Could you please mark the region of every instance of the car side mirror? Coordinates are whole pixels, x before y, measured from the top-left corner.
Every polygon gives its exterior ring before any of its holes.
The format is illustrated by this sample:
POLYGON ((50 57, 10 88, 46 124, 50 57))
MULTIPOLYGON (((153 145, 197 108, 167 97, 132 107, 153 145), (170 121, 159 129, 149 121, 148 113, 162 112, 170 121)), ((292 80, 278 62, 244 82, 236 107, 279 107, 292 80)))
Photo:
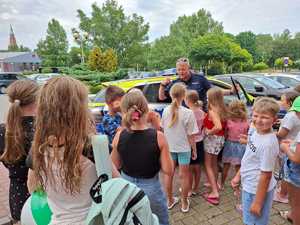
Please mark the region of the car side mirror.
POLYGON ((262 86, 256 86, 254 87, 256 92, 263 92, 264 91, 264 87, 262 86))

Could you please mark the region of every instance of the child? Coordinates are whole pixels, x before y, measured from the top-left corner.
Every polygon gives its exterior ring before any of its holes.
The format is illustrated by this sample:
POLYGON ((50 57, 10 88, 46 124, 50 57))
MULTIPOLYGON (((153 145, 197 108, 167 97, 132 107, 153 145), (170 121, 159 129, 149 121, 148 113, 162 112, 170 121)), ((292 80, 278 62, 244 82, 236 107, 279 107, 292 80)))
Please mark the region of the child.
MULTIPOLYGON (((283 109, 287 112, 284 117, 281 121, 280 125, 279 130, 277 134, 278 139, 281 140, 288 139, 295 140, 296 137, 300 130, 300 113, 296 111, 289 111, 294 101, 299 95, 299 93, 294 91, 289 91, 282 95, 280 105, 281 105, 281 109, 283 109)), ((275 192, 274 197, 274 201, 280 202, 283 203, 288 203, 287 190, 287 183, 283 180, 279 183, 278 187, 275 192)), ((283 160, 284 156, 280 155, 279 160, 283 173, 283 160)), ((288 217, 288 213, 287 215, 283 217, 288 217)))
POLYGON ((201 173, 200 163, 201 164, 203 165, 204 161, 204 149, 203 140, 204 136, 203 129, 203 120, 205 116, 205 112, 202 109, 203 103, 199 100, 199 96, 196 90, 188 90, 186 96, 185 100, 185 104, 192 110, 196 119, 197 124, 199 132, 194 136, 196 144, 197 152, 197 156, 196 160, 191 159, 190 165, 191 175, 191 184, 192 190, 190 194, 188 195, 194 195, 198 194, 199 190, 199 186, 201 173))
POLYGON ((254 128, 250 128, 248 136, 248 141, 245 153, 241 163, 241 169, 233 179, 231 184, 236 187, 241 178, 243 188, 242 195, 243 220, 244 224, 267 225, 269 220, 270 212, 272 206, 274 190, 276 186, 276 181, 273 175, 273 171, 275 166, 277 156, 279 152, 279 146, 276 134, 273 133, 272 126, 276 121, 276 117, 279 110, 279 105, 274 99, 263 97, 254 102, 252 120, 254 128))
MULTIPOLYGON (((42 88, 38 101, 36 128, 32 150, 34 171, 37 180, 47 192, 48 203, 52 213, 51 224, 84 224, 87 215, 92 202, 89 192, 91 187, 97 179, 96 169, 92 160, 84 156, 84 152, 91 151, 89 137, 95 133, 91 126, 90 116, 88 108, 88 91, 86 86, 79 81, 68 76, 60 76, 51 79, 42 88)), ((119 174, 114 168, 113 175, 119 174)))
POLYGON ((222 90, 216 87, 208 90, 207 94, 208 100, 208 112, 204 119, 204 125, 206 137, 204 139, 205 161, 205 165, 209 183, 212 189, 211 192, 204 195, 205 200, 210 203, 215 205, 219 205, 219 193, 217 181, 218 177, 218 155, 222 149, 224 144, 225 138, 225 130, 227 113, 227 109, 224 103, 223 94, 222 90))
MULTIPOLYGON (((193 136, 198 133, 198 130, 196 120, 192 110, 186 108, 181 105, 185 97, 186 93, 186 88, 184 84, 180 83, 176 83, 171 87, 170 93, 172 100, 171 105, 165 108, 162 117, 162 126, 164 130, 165 135, 169 145, 172 158, 175 165, 178 161, 179 167, 179 173, 181 184, 181 211, 185 213, 189 211, 190 203, 188 199, 188 193, 190 189, 190 178, 189 167, 191 156, 191 147, 192 149, 192 159, 196 160, 197 156, 196 144, 193 136)), ((172 176, 165 176, 166 180, 166 188, 168 200, 168 209, 172 209, 176 203, 178 203, 178 198, 174 197, 172 192, 173 186, 173 182, 174 170, 172 176)))
MULTIPOLYGON (((299 132, 295 140, 296 146, 292 146, 292 145, 291 141, 287 140, 288 141, 283 141, 281 145, 281 150, 286 154, 288 158, 285 160, 284 167, 284 179, 288 184, 289 202, 291 206, 291 219, 294 225, 300 225, 300 213, 299 215, 300 209, 300 134, 299 132)), ((291 109, 296 109, 300 112, 300 105, 298 102, 297 106, 291 109)))
POLYGON ((157 215, 161 225, 169 225, 168 213, 165 196, 160 183, 158 174, 161 169, 164 174, 169 175, 173 173, 173 164, 167 143, 163 133, 152 128, 148 128, 147 122, 148 104, 146 99, 141 91, 134 91, 126 94, 121 101, 121 106, 123 118, 123 123, 126 129, 118 131, 113 141, 113 145, 112 158, 117 168, 121 169, 123 178, 134 183, 143 190, 149 198, 153 213, 157 215))
POLYGON ((125 93, 120 87, 114 86, 108 86, 105 93, 105 101, 108 107, 108 113, 107 113, 103 116, 102 123, 103 128, 104 132, 108 137, 109 141, 109 148, 111 153, 112 148, 111 144, 114 137, 116 133, 118 128, 120 128, 121 124, 122 118, 120 114, 121 110, 120 107, 120 103, 122 98, 125 93))
POLYGON ((10 103, 6 124, 1 124, 0 129, 0 155, 2 154, 0 159, 9 171, 10 184, 9 193, 9 203, 12 219, 16 222, 20 220, 21 210, 25 202, 30 195, 27 187, 28 171, 28 167, 26 167, 26 158, 29 152, 33 138, 34 132, 34 123, 36 111, 36 100, 39 88, 37 84, 28 80, 16 81, 8 87, 8 95, 10 103))
POLYGON ((245 144, 240 144, 239 140, 242 135, 247 135, 249 127, 246 105, 241 101, 237 100, 233 101, 229 104, 228 111, 227 130, 227 136, 223 151, 222 159, 223 165, 222 182, 221 186, 224 187, 227 176, 231 165, 235 166, 236 173, 240 168, 241 161, 245 152, 246 146, 245 144))

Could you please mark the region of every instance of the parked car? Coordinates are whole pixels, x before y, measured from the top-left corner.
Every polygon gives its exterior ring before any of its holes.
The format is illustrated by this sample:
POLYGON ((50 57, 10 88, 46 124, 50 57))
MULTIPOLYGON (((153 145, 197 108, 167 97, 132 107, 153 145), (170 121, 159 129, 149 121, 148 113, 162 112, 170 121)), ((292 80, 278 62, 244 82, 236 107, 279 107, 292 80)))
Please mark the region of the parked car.
POLYGON ((41 85, 45 84, 48 80, 56 76, 57 76, 61 75, 57 73, 48 73, 44 74, 33 74, 28 76, 28 78, 29 78, 35 81, 40 85, 41 85))
POLYGON ((293 87, 291 88, 298 86, 296 85, 300 85, 300 75, 290 74, 274 73, 276 74, 266 74, 264 75, 278 82, 287 87, 293 87))
MULTIPOLYGON (((163 109, 171 102, 165 101, 160 101, 158 97, 158 93, 160 82, 166 78, 162 76, 161 77, 157 77, 142 79, 124 80, 101 83, 105 87, 99 92, 98 92, 92 102, 89 103, 90 108, 96 120, 96 124, 100 122, 103 115, 106 111, 105 102, 105 95, 106 87, 110 85, 120 86, 126 92, 133 88, 137 88, 142 90, 149 103, 149 108, 157 112, 162 116, 163 109)), ((237 94, 226 96, 224 98, 225 103, 228 103, 234 99, 240 99, 246 103, 250 108, 254 99, 252 96, 245 92, 244 88, 242 87, 237 94)), ((224 82, 216 79, 212 77, 208 77, 208 80, 211 82, 212 86, 216 86, 225 89, 231 89, 231 85, 224 82)), ((172 76, 171 79, 173 80, 177 78, 177 76, 172 76)))
POLYGON ((247 92, 248 93, 255 97, 260 96, 267 96, 272 97, 278 100, 280 99, 281 95, 287 91, 292 90, 292 88, 287 87, 276 81, 261 74, 249 73, 245 73, 247 74, 239 74, 223 75, 219 75, 215 76, 216 79, 221 80, 225 82, 230 84, 231 82, 231 77, 235 80, 236 80, 244 87, 247 92))
POLYGON ((27 79, 29 79, 19 73, 9 72, 0 72, 0 94, 6 94, 7 90, 7 87, 12 83, 17 80, 27 79))

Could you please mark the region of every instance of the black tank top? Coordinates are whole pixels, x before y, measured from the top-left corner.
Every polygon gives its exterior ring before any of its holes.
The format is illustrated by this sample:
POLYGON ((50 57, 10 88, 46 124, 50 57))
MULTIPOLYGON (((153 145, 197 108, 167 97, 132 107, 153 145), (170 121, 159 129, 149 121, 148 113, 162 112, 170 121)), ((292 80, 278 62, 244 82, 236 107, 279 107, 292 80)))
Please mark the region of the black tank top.
POLYGON ((152 178, 159 172, 160 168, 160 151, 157 140, 157 131, 151 128, 145 130, 141 130, 129 131, 125 129, 121 132, 117 148, 119 153, 122 166, 122 170, 126 175, 137 178, 152 178))

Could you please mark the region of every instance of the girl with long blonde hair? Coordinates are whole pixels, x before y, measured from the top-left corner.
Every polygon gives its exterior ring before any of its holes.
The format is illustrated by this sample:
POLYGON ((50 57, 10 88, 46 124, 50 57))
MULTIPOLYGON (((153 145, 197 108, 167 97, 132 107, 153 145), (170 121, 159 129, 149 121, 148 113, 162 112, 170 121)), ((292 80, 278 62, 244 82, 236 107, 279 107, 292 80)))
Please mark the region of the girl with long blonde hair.
POLYGON ((158 216, 160 225, 169 225, 167 206, 166 203, 166 199, 160 183, 158 174, 160 170, 167 176, 173 172, 173 166, 167 142, 162 132, 148 127, 147 119, 147 115, 149 111, 147 101, 143 94, 139 89, 125 94, 121 101, 121 109, 123 117, 123 126, 126 127, 122 130, 118 131, 113 141, 112 159, 116 166, 121 169, 123 178, 135 184, 143 190, 149 198, 151 206, 152 212, 158 216))
MULTIPOLYGON (((186 88, 184 84, 180 83, 176 83, 171 87, 170 93, 172 100, 171 105, 165 108, 162 117, 162 126, 167 140, 170 147, 171 155, 175 165, 178 161, 179 167, 179 174, 181 182, 181 211, 185 213, 189 211, 189 207, 190 203, 188 199, 188 193, 190 189, 190 177, 189 166, 192 153, 192 159, 196 159, 197 155, 196 144, 195 145, 194 135, 198 133, 198 129, 195 117, 192 110, 182 106, 182 104, 186 94, 186 88)), ((179 202, 178 198, 173 196, 173 182, 174 170, 171 176, 166 176, 166 187, 168 198, 168 208, 171 209, 173 208, 175 204, 179 202)))
POLYGON ((18 221, 20 220, 21 210, 26 200, 30 195, 27 188, 28 168, 26 165, 26 158, 29 152, 33 138, 34 132, 34 123, 36 111, 36 100, 39 88, 37 84, 32 81, 26 80, 19 80, 11 84, 8 88, 8 96, 10 105, 7 117, 6 124, 0 124, 0 159, 9 171, 10 184, 9 193, 9 202, 12 219, 18 221))
POLYGON ((67 76, 59 76, 51 79, 43 86, 38 100, 38 104, 36 126, 36 131, 33 146, 33 164, 34 172, 38 181, 47 193, 48 199, 48 203, 53 214, 51 220, 51 224, 81 224, 84 222, 92 202, 89 193, 91 187, 97 178, 95 166, 93 162, 92 155, 92 151, 89 138, 95 133, 88 108, 88 91, 85 85, 79 81, 67 76))
POLYGON ((216 87, 208 90, 207 94, 208 100, 208 112, 203 121, 204 129, 206 135, 204 139, 205 161, 205 166, 208 178, 211 188, 211 192, 204 195, 205 200, 212 204, 217 205, 219 204, 219 189, 217 181, 218 177, 218 155, 221 151, 224 145, 225 139, 225 131, 227 115, 227 109, 224 103, 223 92, 220 88, 216 87))

